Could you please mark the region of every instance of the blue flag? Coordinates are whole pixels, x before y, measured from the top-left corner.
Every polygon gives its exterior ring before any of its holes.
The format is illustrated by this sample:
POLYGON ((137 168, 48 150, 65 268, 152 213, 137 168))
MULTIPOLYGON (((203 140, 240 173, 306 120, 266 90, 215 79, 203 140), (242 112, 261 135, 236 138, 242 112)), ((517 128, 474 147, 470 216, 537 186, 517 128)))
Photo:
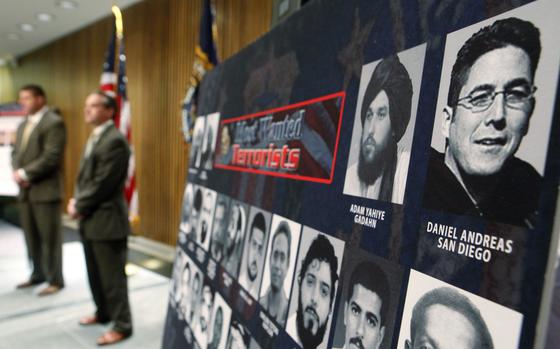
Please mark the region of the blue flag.
POLYGON ((195 49, 195 57, 193 67, 193 73, 190 80, 190 84, 185 95, 182 106, 182 111, 183 131, 186 142, 190 143, 192 139, 192 134, 194 126, 194 122, 197 116, 197 107, 198 91, 199 85, 205 73, 213 68, 218 62, 217 52, 215 43, 217 31, 215 21, 215 12, 210 0, 202 0, 203 4, 199 32, 199 43, 195 49))

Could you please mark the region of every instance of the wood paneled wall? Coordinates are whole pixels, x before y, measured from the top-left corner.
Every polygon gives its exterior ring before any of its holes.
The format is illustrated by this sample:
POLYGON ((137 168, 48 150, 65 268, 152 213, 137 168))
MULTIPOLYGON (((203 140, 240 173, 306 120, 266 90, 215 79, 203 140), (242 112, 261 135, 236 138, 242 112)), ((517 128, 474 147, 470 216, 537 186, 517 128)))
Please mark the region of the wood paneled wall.
MULTIPOLYGON (((180 106, 191 73, 195 44, 197 43, 201 0, 146 0, 123 11, 129 95, 132 113, 133 141, 136 153, 137 175, 140 203, 140 223, 135 229, 135 234, 172 245, 175 244, 181 203, 188 163, 188 147, 183 140, 181 131, 180 106)), ((111 18, 106 18, 27 55, 21 58, 19 67, 13 71, 15 88, 30 82, 42 84, 48 94, 49 104, 59 107, 67 125, 68 141, 64 162, 64 185, 66 199, 71 196, 80 156, 90 131, 83 121, 83 102, 88 93, 95 90, 98 86, 105 49, 111 33, 111 18)), ((218 48, 219 58, 223 60, 232 55, 270 29, 272 0, 216 0, 218 33, 219 37, 218 48)))

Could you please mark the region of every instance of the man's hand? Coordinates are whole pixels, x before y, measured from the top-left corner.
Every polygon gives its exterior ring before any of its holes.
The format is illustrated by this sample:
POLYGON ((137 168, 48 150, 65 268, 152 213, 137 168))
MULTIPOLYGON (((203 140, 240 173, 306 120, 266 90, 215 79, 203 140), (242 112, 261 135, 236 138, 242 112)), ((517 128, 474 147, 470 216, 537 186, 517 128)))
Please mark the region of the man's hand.
POLYGON ((30 182, 23 179, 20 175, 17 169, 14 171, 13 172, 13 178, 16 183, 22 188, 27 188, 30 186, 30 182))
POLYGON ((70 216, 74 219, 79 219, 83 217, 77 212, 77 211, 75 207, 75 199, 73 198, 71 198, 68 203, 67 207, 67 211, 70 216))

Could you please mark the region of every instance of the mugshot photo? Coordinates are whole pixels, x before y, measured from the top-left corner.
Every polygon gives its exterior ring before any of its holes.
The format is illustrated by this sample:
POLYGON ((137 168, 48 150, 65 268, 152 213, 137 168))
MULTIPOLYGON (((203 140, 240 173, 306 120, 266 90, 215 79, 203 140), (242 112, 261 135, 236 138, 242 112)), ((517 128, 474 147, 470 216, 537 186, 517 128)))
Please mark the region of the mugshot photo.
POLYGON ((395 320, 400 294, 403 273, 402 268, 398 265, 354 247, 347 247, 344 257, 344 261, 341 274, 341 285, 339 289, 340 299, 333 341, 333 348, 356 349, 380 349, 391 348, 395 320))
POLYGON ((542 178, 545 166, 557 84, 557 77, 560 54, 557 48, 557 29, 556 18, 541 15, 550 11, 551 2, 535 2, 452 33, 447 36, 431 145, 431 149, 424 195, 424 208, 461 215, 477 216, 492 221, 530 228, 536 225, 542 178))
POLYGON ((202 116, 198 116, 195 121, 195 124, 193 130, 193 134, 190 152, 189 166, 193 168, 197 168, 201 167, 202 151, 202 147, 205 133, 206 123, 206 117, 202 116))
POLYGON ((416 117, 416 113, 423 69, 426 45, 424 44, 364 65, 362 70, 354 123, 343 192, 345 194, 399 204, 403 203, 405 191, 416 117))
POLYGON ((227 230, 224 237, 223 256, 221 263, 222 267, 234 278, 237 278, 243 250, 244 239, 248 218, 248 205, 233 199, 230 205, 229 214, 227 222, 227 230))
POLYGON ((518 348, 523 315, 513 310, 438 280, 415 270, 411 270, 403 313, 398 342, 398 348, 404 348, 409 349, 427 347, 448 348, 466 348, 495 349, 518 348))
POLYGON ((173 263, 172 275, 170 283, 169 296, 170 304, 175 310, 179 312, 180 308, 181 301, 184 290, 183 289, 183 281, 186 277, 188 283, 191 275, 190 271, 190 267, 187 261, 187 256, 182 249, 178 246, 176 249, 176 254, 174 264, 173 263))
POLYGON ((185 244, 189 235, 191 231, 191 213, 193 210, 193 198, 194 200, 193 185, 189 182, 185 187, 181 209, 181 219, 179 227, 178 242, 181 244, 185 244))
POLYGON ((205 280, 202 286, 200 294, 195 310, 193 321, 191 324, 193 334, 196 341, 201 349, 206 349, 208 344, 212 339, 211 335, 212 317, 213 313, 215 296, 216 294, 214 290, 211 286, 209 280, 205 280))
POLYGON ((327 348, 335 297, 339 283, 340 273, 344 250, 344 242, 340 240, 305 226, 302 230, 300 245, 296 265, 296 270, 293 283, 286 327, 286 331, 295 343, 305 349, 323 349, 327 348))
POLYGON ((184 268, 180 274, 180 286, 179 288, 181 295, 177 304, 177 309, 180 318, 184 319, 187 324, 192 328, 194 326, 194 322, 197 318, 197 312, 201 298, 204 278, 201 271, 188 255, 185 255, 185 259, 184 268))
POLYGON ((215 159, 216 163, 221 164, 227 165, 231 162, 233 154, 233 149, 235 130, 235 123, 233 122, 231 123, 223 123, 219 125, 218 134, 217 146, 215 153, 215 159))
POLYGON ((296 264, 297 252, 300 237, 301 225, 274 214, 271 225, 270 235, 265 262, 264 271, 259 300, 262 309, 281 327, 285 326, 288 311, 289 299, 293 279, 294 269, 296 264))
POLYGON ((215 206, 210 246, 210 255, 216 262, 220 263, 224 256, 224 249, 226 241, 228 223, 229 217, 230 203, 231 199, 224 194, 218 193, 218 195, 215 206))
POLYGON ((198 224, 202 207, 204 188, 200 186, 188 184, 186 187, 184 196, 189 196, 189 190, 188 186, 191 185, 192 197, 190 208, 185 206, 185 200, 188 204, 189 200, 184 198, 182 209, 182 215, 179 230, 179 241, 181 242, 183 238, 180 236, 185 235, 183 239, 197 241, 198 224))
POLYGON ((220 115, 219 113, 209 114, 206 118, 206 125, 203 139, 201 149, 201 167, 207 170, 211 170, 213 166, 214 156, 217 138, 218 134, 218 130, 220 115))
POLYGON ((239 283, 255 300, 259 300, 259 293, 263 272, 267 245, 271 220, 271 214, 256 207, 252 206, 251 208, 245 236, 244 250, 239 275, 239 283))
POLYGON ((211 319, 211 329, 207 349, 226 349, 227 338, 232 312, 230 307, 218 292, 215 292, 214 306, 211 319))
POLYGON ((204 250, 208 251, 210 243, 210 233, 212 230, 213 218, 215 207, 217 195, 216 191, 207 188, 203 188, 202 193, 202 200, 200 212, 197 224, 197 229, 195 235, 195 240, 204 250))

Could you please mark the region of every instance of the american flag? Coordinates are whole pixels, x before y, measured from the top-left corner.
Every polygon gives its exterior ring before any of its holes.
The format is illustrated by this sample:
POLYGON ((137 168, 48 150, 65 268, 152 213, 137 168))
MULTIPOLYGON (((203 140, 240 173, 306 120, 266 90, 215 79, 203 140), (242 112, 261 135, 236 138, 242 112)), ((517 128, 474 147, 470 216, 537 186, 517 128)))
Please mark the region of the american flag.
MULTIPOLYGON (((125 195, 129 208, 129 218, 133 223, 139 221, 138 196, 135 180, 135 163, 134 148, 131 139, 131 117, 130 104, 127 95, 126 58, 124 48, 124 39, 122 33, 118 28, 122 28, 122 22, 121 25, 115 25, 105 56, 105 61, 103 65, 103 70, 100 81, 100 89, 105 92, 112 95, 116 98, 118 106, 118 111, 115 116, 114 121, 116 126, 127 139, 129 143, 131 151, 129 162, 128 174, 125 186, 125 195), (118 47, 118 70, 115 70, 115 56, 118 47)), ((120 21, 120 11, 115 20, 120 21)))

